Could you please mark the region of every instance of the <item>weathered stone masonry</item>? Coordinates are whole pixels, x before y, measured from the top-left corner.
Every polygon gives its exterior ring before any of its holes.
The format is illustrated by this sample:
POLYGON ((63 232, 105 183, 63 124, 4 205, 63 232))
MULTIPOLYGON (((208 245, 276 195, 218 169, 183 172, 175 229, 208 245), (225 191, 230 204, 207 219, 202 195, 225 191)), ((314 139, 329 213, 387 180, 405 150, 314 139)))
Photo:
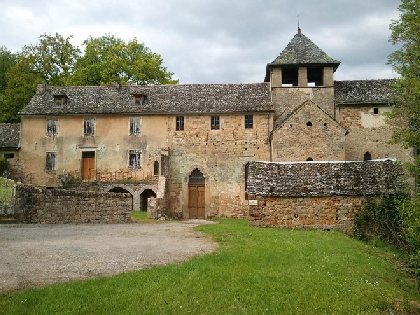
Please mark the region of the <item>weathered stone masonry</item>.
POLYGON ((45 223, 49 224, 60 223, 126 223, 131 222, 131 218, 132 200, 130 194, 116 193, 107 193, 88 191, 82 191, 59 189, 48 189, 19 184, 16 188, 15 209, 15 216, 20 222, 27 223, 45 223))
POLYGON ((351 228, 354 213, 360 210, 365 196, 377 196, 395 193, 400 187, 398 178, 402 173, 401 166, 390 160, 382 160, 378 161, 358 162, 322 162, 284 163, 250 162, 247 167, 247 191, 249 202, 249 213, 252 223, 259 226, 267 226, 328 228, 332 227, 347 230, 351 228))

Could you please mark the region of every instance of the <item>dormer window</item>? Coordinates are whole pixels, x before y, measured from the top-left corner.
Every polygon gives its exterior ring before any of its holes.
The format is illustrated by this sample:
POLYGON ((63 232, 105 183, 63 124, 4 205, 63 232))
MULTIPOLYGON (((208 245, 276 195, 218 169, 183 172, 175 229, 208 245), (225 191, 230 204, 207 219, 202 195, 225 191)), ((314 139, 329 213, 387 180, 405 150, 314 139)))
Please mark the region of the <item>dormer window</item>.
POLYGON ((54 95, 54 105, 59 106, 61 106, 67 103, 68 97, 65 95, 54 95))
POLYGON ((134 96, 134 101, 135 105, 139 105, 139 106, 143 105, 146 99, 146 95, 142 94, 136 94, 132 95, 134 96))

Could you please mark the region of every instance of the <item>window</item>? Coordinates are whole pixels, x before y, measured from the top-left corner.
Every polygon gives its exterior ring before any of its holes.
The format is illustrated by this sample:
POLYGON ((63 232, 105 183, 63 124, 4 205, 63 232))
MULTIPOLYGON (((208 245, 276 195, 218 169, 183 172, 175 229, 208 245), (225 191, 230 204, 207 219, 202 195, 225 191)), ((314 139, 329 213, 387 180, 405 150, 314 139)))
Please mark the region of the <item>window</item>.
POLYGON ((91 118, 84 120, 84 135, 87 136, 93 136, 95 133, 95 119, 91 118))
POLYGON ((56 119, 48 119, 47 122, 47 136, 51 137, 55 137, 58 133, 58 120, 56 119))
POLYGON ((373 114, 379 114, 379 108, 375 107, 373 110, 373 114))
POLYGON ((146 95, 142 94, 134 94, 134 99, 135 105, 143 105, 146 99, 146 95))
POLYGON ((154 176, 158 176, 159 174, 159 163, 160 162, 156 161, 154 163, 154 176))
POLYGON ((184 130, 184 116, 176 116, 176 130, 179 131, 184 130))
POLYGON ((372 159, 371 153, 369 152, 365 152, 364 157, 364 161, 368 161, 372 159))
POLYGON ((3 155, 5 159, 13 159, 14 157, 14 153, 4 153, 4 155, 3 155))
POLYGON ((140 163, 141 152, 137 150, 129 150, 129 168, 135 169, 140 168, 141 164, 140 163))
POLYGON ((211 116, 211 130, 216 130, 220 129, 220 116, 211 116))
POLYGON ((56 152, 47 152, 46 155, 46 170, 49 171, 55 171, 56 169, 56 152))
POLYGON ((248 129, 252 129, 253 127, 253 115, 245 115, 245 128, 248 129))
POLYGON ((305 160, 308 161, 313 161, 313 158, 311 157, 309 157, 305 160))
POLYGON ((61 106, 65 104, 66 104, 68 99, 66 95, 54 95, 54 105, 57 106, 61 106))
POLYGON ((130 135, 138 135, 140 132, 140 117, 130 117, 130 135))

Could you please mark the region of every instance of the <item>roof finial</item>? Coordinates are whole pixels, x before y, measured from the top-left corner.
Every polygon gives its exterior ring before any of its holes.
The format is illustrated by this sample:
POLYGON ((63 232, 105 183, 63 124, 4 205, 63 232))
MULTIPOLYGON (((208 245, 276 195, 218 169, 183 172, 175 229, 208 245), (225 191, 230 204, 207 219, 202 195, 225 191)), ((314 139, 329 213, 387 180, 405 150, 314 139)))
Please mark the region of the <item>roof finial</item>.
POLYGON ((300 20, 300 16, 298 13, 297 17, 298 23, 298 35, 301 35, 300 20))

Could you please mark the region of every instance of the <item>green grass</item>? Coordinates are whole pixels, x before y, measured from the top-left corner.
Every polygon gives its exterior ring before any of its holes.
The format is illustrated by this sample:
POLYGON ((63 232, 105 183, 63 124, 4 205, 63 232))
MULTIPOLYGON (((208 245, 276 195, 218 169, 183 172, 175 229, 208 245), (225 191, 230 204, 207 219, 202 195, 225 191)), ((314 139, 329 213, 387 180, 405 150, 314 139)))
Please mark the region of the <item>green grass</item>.
POLYGON ((148 218, 148 215, 146 211, 132 211, 131 214, 131 218, 133 222, 137 222, 142 223, 148 222, 153 223, 155 220, 148 218))
POLYGON ((12 199, 13 189, 13 185, 15 183, 11 180, 4 178, 0 177, 0 204, 10 204, 10 203, 12 199))
POLYGON ((400 314, 418 312, 419 295, 407 275, 399 269, 393 253, 364 244, 337 232, 294 230, 249 227, 245 220, 223 219, 217 224, 198 227, 219 243, 219 248, 212 254, 194 258, 187 262, 118 275, 113 277, 65 283, 0 296, 0 313, 7 314, 202 314, 388 314, 391 310, 400 314))

